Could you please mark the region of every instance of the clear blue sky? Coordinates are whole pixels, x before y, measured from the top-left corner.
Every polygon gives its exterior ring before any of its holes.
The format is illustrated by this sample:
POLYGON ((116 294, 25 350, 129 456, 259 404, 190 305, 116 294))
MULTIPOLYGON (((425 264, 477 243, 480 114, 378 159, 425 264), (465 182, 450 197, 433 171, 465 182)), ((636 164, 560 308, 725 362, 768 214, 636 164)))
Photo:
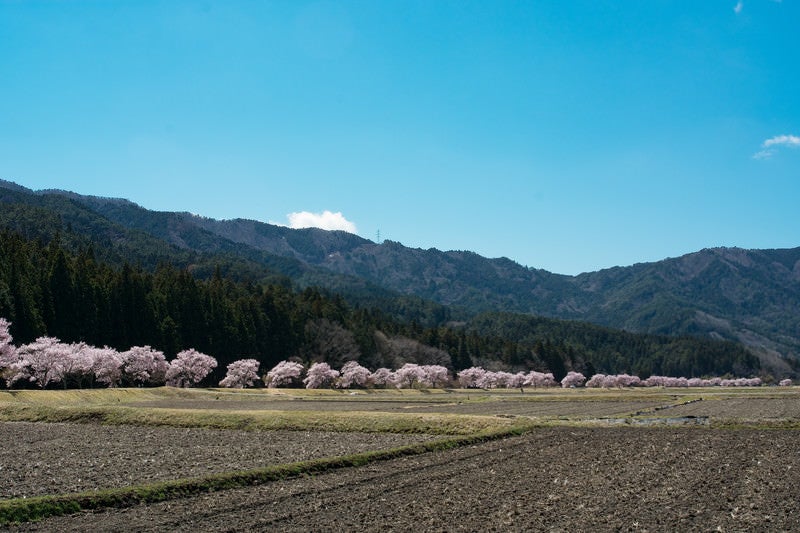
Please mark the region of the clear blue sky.
POLYGON ((567 274, 676 256, 706 247, 782 248, 800 246, 800 2, 793 0, 579 1, 363 1, 359 2, 247 1, 0 1, 0 176, 34 189, 59 188, 94 195, 124 197, 153 210, 187 211, 215 218, 248 218, 285 223, 329 211, 352 223, 363 237, 393 239, 411 247, 472 250, 489 257, 505 256, 529 266, 567 274))

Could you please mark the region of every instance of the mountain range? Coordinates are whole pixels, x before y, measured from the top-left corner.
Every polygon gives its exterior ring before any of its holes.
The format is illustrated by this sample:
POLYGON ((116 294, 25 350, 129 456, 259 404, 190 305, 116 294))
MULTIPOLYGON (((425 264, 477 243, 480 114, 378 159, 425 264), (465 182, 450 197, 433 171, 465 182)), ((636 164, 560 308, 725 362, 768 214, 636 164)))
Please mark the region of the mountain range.
POLYGON ((710 248, 679 257, 571 276, 523 266, 507 258, 485 258, 473 252, 414 249, 392 241, 377 243, 346 232, 315 229, 293 229, 245 219, 216 220, 188 213, 151 211, 127 200, 89 196, 58 190, 33 191, 11 182, 0 180, 1 227, 32 233, 37 224, 25 224, 19 206, 28 206, 23 216, 51 217, 75 231, 112 244, 119 250, 135 246, 142 261, 158 262, 169 246, 173 253, 184 254, 189 265, 194 254, 223 254, 238 261, 243 273, 260 264, 302 286, 317 286, 363 298, 401 293, 451 307, 453 318, 467 318, 486 311, 500 311, 587 322, 632 332, 731 340, 745 345, 759 357, 763 368, 778 375, 794 374, 800 360, 800 249, 750 250, 735 248, 710 248))

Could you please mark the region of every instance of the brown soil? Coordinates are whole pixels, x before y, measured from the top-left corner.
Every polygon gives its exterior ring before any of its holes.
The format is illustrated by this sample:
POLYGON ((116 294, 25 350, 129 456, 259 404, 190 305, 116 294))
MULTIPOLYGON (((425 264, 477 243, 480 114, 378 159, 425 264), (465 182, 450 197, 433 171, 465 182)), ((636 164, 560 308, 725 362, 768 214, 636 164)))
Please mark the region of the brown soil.
POLYGON ((532 434, 451 451, 399 459, 302 478, 134 508, 54 518, 19 528, 34 531, 196 531, 200 530, 343 531, 759 531, 800 531, 800 502, 796 488, 800 485, 800 439, 795 431, 778 431, 651 428, 561 428, 539 429, 532 434))
POLYGON ((706 400, 677 407, 668 411, 669 416, 707 416, 712 418, 764 420, 777 419, 795 420, 800 419, 800 398, 793 397, 791 398, 731 398, 706 400))
POLYGON ((264 466, 392 447, 433 438, 425 435, 414 435, 308 432, 257 432, 156 427, 105 426, 93 425, 48 423, 0 422, 0 434, 4 443, 0 448, 0 498, 4 498, 87 491, 91 490, 255 468, 264 466))

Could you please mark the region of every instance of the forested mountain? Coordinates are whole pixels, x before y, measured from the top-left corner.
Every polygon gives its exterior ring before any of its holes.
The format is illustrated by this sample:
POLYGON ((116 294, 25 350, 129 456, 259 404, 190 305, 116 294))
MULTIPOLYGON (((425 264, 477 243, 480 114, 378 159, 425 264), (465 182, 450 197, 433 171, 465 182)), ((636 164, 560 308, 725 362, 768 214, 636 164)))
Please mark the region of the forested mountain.
MULTIPOLYGON (((73 250, 91 245, 98 260, 119 267, 126 262, 150 271, 165 262, 207 281, 218 266, 222 277, 233 282, 292 284, 299 288, 317 286, 346 296, 350 305, 379 308, 394 320, 412 321, 422 327, 438 327, 450 320, 459 320, 477 334, 489 335, 493 328, 485 319, 473 318, 478 313, 504 311, 591 322, 635 332, 736 340, 756 348, 767 370, 777 375, 790 374, 800 349, 800 250, 756 251, 714 249, 660 262, 567 277, 525 267, 506 259, 487 259, 470 252, 411 249, 390 241, 378 244, 351 234, 313 229, 295 230, 247 220, 218 221, 186 213, 152 212, 125 200, 83 196, 61 191, 31 191, 3 181, 0 185, 0 225, 35 240, 56 233, 73 250)), ((569 347, 581 349, 576 365, 598 362, 603 371, 657 372, 652 349, 644 358, 651 362, 636 366, 633 350, 587 355, 597 347, 576 340, 558 341, 553 333, 552 340, 563 343, 561 357, 569 367, 569 347)), ((683 373, 695 375, 714 372, 689 363, 686 354, 699 347, 684 339, 692 347, 684 351, 683 373)), ((742 373, 729 363, 720 363, 731 372, 742 373)), ((522 363, 519 357, 504 356, 507 362, 522 363)), ((592 327, 566 322, 579 329, 592 327)), ((503 361, 500 353, 489 354, 503 361)), ((753 368, 752 362, 738 365, 753 368)))
MULTIPOLYGON (((0 316, 12 321, 12 335, 17 343, 26 343, 46 334, 68 342, 80 342, 124 350, 134 346, 150 345, 172 356, 189 346, 214 356, 220 364, 212 381, 221 379, 226 364, 242 358, 256 358, 264 369, 292 356, 305 362, 324 361, 337 367, 353 359, 373 369, 381 367, 399 368, 403 363, 439 364, 456 371, 478 364, 486 368, 550 370, 559 379, 569 370, 612 373, 665 374, 696 376, 716 374, 751 375, 758 372, 758 360, 738 344, 698 339, 633 334, 582 323, 514 315, 486 314, 466 323, 455 324, 444 322, 426 327, 415 320, 402 320, 380 309, 350 305, 341 297, 311 288, 296 290, 284 284, 237 282, 224 278, 217 268, 209 279, 197 279, 188 269, 162 263, 151 272, 125 263, 119 268, 97 261, 91 245, 72 252, 56 234, 46 244, 3 229, 0 233, 0 316)), ((415 303, 401 298, 397 306, 415 303)), ((407 310, 397 315, 414 314, 407 310)))

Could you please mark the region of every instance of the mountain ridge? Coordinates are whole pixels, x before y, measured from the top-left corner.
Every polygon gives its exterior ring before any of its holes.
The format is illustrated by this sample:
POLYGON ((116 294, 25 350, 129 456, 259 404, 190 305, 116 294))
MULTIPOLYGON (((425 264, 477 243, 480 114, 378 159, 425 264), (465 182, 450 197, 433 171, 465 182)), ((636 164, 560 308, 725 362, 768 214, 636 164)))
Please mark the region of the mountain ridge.
MULTIPOLYGON (((151 211, 127 200, 95 197, 60 191, 29 191, 35 195, 64 195, 119 225, 159 237, 179 248, 199 252, 221 251, 257 258, 259 252, 297 261, 296 269, 308 269, 309 276, 324 276, 321 271, 358 279, 384 289, 426 299, 472 312, 504 311, 589 322, 633 332, 696 336, 732 340, 745 344, 757 353, 768 368, 786 371, 791 361, 800 360, 800 248, 751 250, 734 247, 707 248, 677 257, 568 276, 525 266, 505 257, 490 259, 469 251, 410 248, 390 240, 379 244, 353 234, 312 228, 299 230, 246 219, 217 220, 188 213, 151 211)), ((324 283, 341 283, 331 278, 324 283)))

